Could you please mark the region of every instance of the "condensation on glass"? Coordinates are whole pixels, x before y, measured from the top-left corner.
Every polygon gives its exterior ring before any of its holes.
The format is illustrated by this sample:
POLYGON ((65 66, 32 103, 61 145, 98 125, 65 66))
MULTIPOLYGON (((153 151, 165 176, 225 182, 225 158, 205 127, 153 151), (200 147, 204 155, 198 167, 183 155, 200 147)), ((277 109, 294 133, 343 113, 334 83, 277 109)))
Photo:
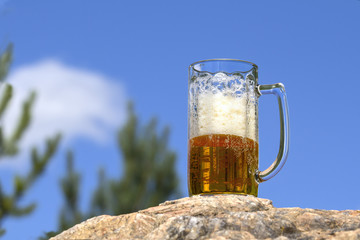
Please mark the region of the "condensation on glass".
POLYGON ((228 193, 249 194, 257 196, 259 183, 267 180, 276 175, 286 161, 288 151, 289 131, 288 114, 285 88, 281 83, 266 85, 258 85, 258 67, 251 62, 229 59, 214 59, 201 61, 191 64, 189 68, 188 119, 188 179, 189 195, 200 194, 213 194, 228 193), (273 94, 277 96, 280 112, 280 144, 278 156, 270 167, 264 171, 258 171, 258 98, 263 94, 273 94))

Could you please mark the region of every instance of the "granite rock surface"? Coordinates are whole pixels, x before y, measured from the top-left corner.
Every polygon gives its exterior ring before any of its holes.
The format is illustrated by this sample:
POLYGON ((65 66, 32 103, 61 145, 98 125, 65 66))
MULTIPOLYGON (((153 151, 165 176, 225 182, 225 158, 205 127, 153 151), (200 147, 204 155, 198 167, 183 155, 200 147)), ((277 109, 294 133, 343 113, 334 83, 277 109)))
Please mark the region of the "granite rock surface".
POLYGON ((52 240, 81 239, 106 239, 110 240, 125 239, 224 239, 275 239, 279 240, 294 239, 344 239, 348 240, 355 239, 360 239, 360 210, 347 210, 343 211, 294 208, 275 208, 270 200, 258 198, 252 196, 234 195, 225 195, 198 196, 190 197, 167 202, 138 212, 116 216, 103 215, 89 219, 71 228, 52 238, 52 240))

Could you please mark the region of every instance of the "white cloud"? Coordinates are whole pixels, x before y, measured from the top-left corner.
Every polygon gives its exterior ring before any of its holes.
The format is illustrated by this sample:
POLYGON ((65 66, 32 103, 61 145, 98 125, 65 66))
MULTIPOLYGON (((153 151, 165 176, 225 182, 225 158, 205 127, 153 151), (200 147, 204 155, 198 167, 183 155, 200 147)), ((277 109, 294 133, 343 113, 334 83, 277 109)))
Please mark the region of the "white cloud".
POLYGON ((12 71, 7 80, 14 86, 14 93, 12 101, 4 118, 3 125, 6 131, 7 135, 14 129, 19 116, 22 103, 29 95, 32 90, 36 90, 37 96, 33 110, 33 117, 31 125, 21 141, 21 145, 24 150, 32 146, 43 145, 45 138, 52 136, 58 132, 62 132, 63 136, 62 142, 65 143, 83 137, 94 141, 98 143, 104 143, 114 138, 113 132, 125 121, 125 106, 126 99, 123 88, 119 83, 112 80, 101 74, 87 70, 75 68, 64 64, 56 60, 45 60, 38 63, 20 67, 12 71))

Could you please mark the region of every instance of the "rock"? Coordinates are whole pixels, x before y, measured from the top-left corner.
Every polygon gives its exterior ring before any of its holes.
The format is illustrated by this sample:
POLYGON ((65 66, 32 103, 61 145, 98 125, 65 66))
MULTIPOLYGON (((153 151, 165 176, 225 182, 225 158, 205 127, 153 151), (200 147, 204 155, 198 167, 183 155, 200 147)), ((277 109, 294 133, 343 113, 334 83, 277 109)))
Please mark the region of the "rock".
POLYGON ((225 195, 195 196, 166 202, 157 206, 134 213, 117 216, 109 216, 105 215, 92 218, 73 227, 56 236, 51 240, 82 239, 180 239, 273 239, 279 240, 296 239, 360 239, 360 210, 337 211, 333 210, 324 210, 293 208, 275 208, 270 200, 248 196, 223 194, 225 195))

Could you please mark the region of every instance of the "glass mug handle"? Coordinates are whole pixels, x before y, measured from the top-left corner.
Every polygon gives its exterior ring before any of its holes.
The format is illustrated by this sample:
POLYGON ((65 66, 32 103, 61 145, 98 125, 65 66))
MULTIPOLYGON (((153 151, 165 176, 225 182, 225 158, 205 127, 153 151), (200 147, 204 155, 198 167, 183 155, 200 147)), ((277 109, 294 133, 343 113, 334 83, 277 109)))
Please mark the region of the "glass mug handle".
POLYGON ((289 144, 289 120, 287 99, 284 85, 281 83, 275 83, 277 84, 261 85, 256 86, 260 95, 272 94, 276 96, 278 101, 280 117, 280 142, 279 151, 277 156, 275 160, 270 167, 263 171, 258 171, 256 175, 256 180, 259 182, 263 182, 268 180, 276 175, 281 169, 284 165, 286 161, 288 156, 289 144))

